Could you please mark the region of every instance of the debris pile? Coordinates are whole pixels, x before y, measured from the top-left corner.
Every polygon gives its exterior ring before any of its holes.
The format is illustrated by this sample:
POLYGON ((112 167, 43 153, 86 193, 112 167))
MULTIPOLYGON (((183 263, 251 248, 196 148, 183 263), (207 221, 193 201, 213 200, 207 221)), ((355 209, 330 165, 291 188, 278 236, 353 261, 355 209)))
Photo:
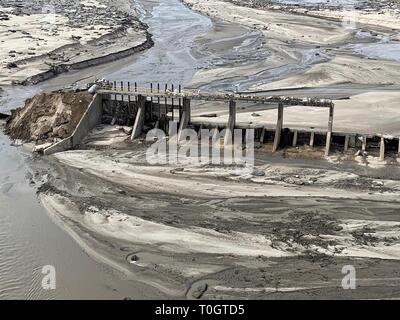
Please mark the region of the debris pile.
POLYGON ((56 142, 67 137, 72 133, 92 99, 92 95, 86 92, 53 92, 49 93, 41 93, 26 101, 24 107, 13 110, 11 116, 7 122, 6 131, 13 139, 17 139, 26 142, 33 142, 40 144, 52 142, 56 142))

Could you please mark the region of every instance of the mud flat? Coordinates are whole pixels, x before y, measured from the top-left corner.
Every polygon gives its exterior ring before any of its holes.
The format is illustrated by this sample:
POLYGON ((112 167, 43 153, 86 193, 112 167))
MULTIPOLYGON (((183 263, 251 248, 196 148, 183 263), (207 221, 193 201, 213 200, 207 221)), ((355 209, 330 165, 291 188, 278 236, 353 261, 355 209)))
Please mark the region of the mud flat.
MULTIPOLYGON (((100 128, 94 130, 80 150, 59 153, 47 159, 53 164, 48 180, 40 189, 40 199, 47 210, 64 221, 71 231, 87 243, 112 261, 113 267, 124 272, 128 278, 146 283, 171 297, 204 298, 262 298, 266 299, 293 298, 381 298, 398 297, 400 246, 400 221, 397 215, 400 171, 395 167, 386 172, 377 169, 308 160, 305 165, 298 161, 275 159, 257 152, 255 168, 212 166, 149 165, 145 158, 146 145, 139 141, 132 143, 127 136, 125 141, 105 143, 113 134, 111 128, 100 128), (354 264, 359 272, 359 289, 351 292, 341 289, 341 272, 343 265, 354 264)), ((121 138, 121 134, 114 132, 115 137, 121 138)))
POLYGON ((152 43, 151 37, 147 32, 147 26, 140 22, 137 11, 131 1, 124 0, 114 1, 98 0, 83 1, 65 0, 58 1, 51 5, 34 1, 0 1, 0 41, 5 49, 0 52, 1 63, 0 68, 0 85, 21 84, 35 84, 67 71, 81 69, 116 60, 151 47, 152 43))
MULTIPOLYGON (((371 135, 383 135, 389 137, 396 137, 400 136, 400 129, 399 125, 400 115, 397 102, 400 97, 400 92, 390 91, 391 92, 374 91, 357 94, 348 99, 334 100, 335 106, 335 112, 333 128, 334 132, 343 133, 349 133, 371 135)), ((328 120, 329 112, 326 108, 291 106, 284 109, 284 127, 293 130, 306 130, 320 132, 326 132, 328 120)), ((275 106, 267 106, 262 104, 258 104, 241 102, 237 104, 236 126, 243 128, 267 128, 272 130, 276 127, 277 111, 275 106)), ((197 125, 218 126, 223 127, 228 123, 229 111, 226 104, 218 102, 211 103, 200 103, 194 104, 192 115, 192 122, 197 125), (212 113, 214 117, 205 117, 212 113)))
MULTIPOLYGON (((33 164, 37 171, 31 174, 30 162, 20 155, 24 151, 13 146, 20 145, 20 141, 11 141, 1 133, 0 138, 1 149, 5 153, 0 159, 2 171, 0 182, 1 214, 0 242, 2 257, 0 265, 0 289, 2 298, 68 298, 88 299, 101 298, 122 299, 126 297, 137 298, 162 298, 167 296, 156 288, 134 281, 127 281, 126 270, 116 265, 110 255, 102 255, 103 241, 89 243, 85 238, 86 231, 74 233, 59 215, 52 215, 50 221, 44 207, 37 202, 36 191, 37 187, 46 180, 47 168, 53 165, 44 158, 36 159, 33 164), (57 280, 58 291, 48 293, 41 289, 41 265, 53 264, 59 273, 57 280), (75 242, 63 232, 67 231, 75 242)), ((116 79, 120 79, 118 71, 131 67, 138 78, 147 75, 153 82, 156 77, 169 81, 177 75, 183 78, 191 77, 193 67, 189 44, 195 36, 210 25, 209 19, 194 13, 177 1, 143 1, 148 11, 145 21, 151 24, 157 36, 158 47, 133 56, 128 57, 106 64, 62 74, 57 77, 32 86, 7 86, 1 92, 1 113, 23 105, 26 98, 31 98, 38 92, 56 90, 69 86, 78 87, 98 78, 117 73, 116 79), (163 65, 163 74, 157 67, 166 56, 172 59, 163 65), (177 30, 186 34, 190 33, 192 37, 186 38, 178 36, 177 30), (187 61, 182 69, 183 58, 187 61), (170 27, 170 32, 166 32, 166 26, 170 27), (172 68, 173 64, 182 68, 172 68), (171 68, 177 73, 171 73, 171 68), (177 51, 179 56, 174 56, 177 51)), ((52 129, 43 136, 44 140, 57 138, 58 133, 53 137, 54 119, 63 129, 68 129, 65 120, 73 121, 74 112, 70 107, 79 106, 83 96, 72 105, 67 102, 73 101, 66 96, 43 93, 42 98, 46 97, 56 103, 42 105, 40 112, 25 113, 21 118, 18 127, 34 125, 30 129, 39 133, 41 126, 34 128, 36 121, 40 119, 50 124, 52 129), (63 111, 61 120, 59 111, 63 111)), ((127 78, 132 80, 132 71, 128 71, 127 78)), ((122 253, 126 252, 126 248, 122 247, 118 251, 122 253)), ((121 6, 113 0, 111 4, 121 6)), ((114 7, 112 12, 119 12, 114 7)), ((113 13, 109 17, 113 21, 113 13)), ((23 129, 17 131, 22 134, 23 129)))
MULTIPOLYGON (((399 298, 400 221, 398 216, 400 184, 399 166, 372 166, 366 163, 305 160, 256 152, 256 168, 227 166, 149 165, 144 154, 148 146, 141 140, 131 142, 128 135, 117 127, 107 126, 95 129, 78 150, 59 153, 34 164, 34 174, 43 179, 39 189, 39 199, 47 210, 93 259, 121 273, 124 279, 140 282, 150 290, 134 291, 134 295, 179 298, 259 298, 268 299, 291 298, 399 298), (351 264, 357 269, 358 290, 342 290, 342 267, 351 264)), ((202 34, 194 43, 194 56, 205 64, 193 78, 192 85, 204 89, 232 90, 237 83, 240 89, 246 90, 301 74, 319 63, 328 63, 333 58, 323 54, 325 49, 345 46, 357 37, 342 30, 335 21, 280 12, 238 7, 226 2, 210 1, 192 3, 218 20, 211 32, 202 34), (267 31, 252 24, 271 16, 272 37, 264 36, 267 31), (283 39, 279 38, 279 27, 284 27, 290 35, 283 39), (303 31, 295 31, 303 25, 303 31)), ((143 80, 160 75, 152 63, 141 68, 143 80)), ((299 112, 291 121, 300 122, 308 119, 299 112)), ((358 83, 351 83, 351 96, 360 88, 358 83)), ((346 69, 344 77, 357 77, 353 73, 346 69)), ((201 112, 207 112, 219 106, 206 106, 201 112)), ((173 68, 175 59, 170 59, 168 68, 173 68)), ((372 82, 373 91, 381 87, 372 82)), ((158 60, 147 56, 145 62, 158 60)), ((157 9, 168 8, 167 3, 157 9)), ((164 76, 169 79, 167 69, 164 76)))
MULTIPOLYGON (((386 27, 387 15, 399 14, 399 10, 395 5, 388 14, 386 10, 379 11, 380 20, 356 20, 355 28, 347 28, 340 19, 332 19, 310 15, 308 9, 301 14, 292 11, 290 6, 281 5, 277 7, 269 4, 265 1, 250 2, 242 1, 210 1, 184 0, 193 9, 206 14, 217 19, 242 25, 259 32, 262 39, 258 49, 265 54, 257 63, 251 62, 222 66, 199 71, 192 80, 192 86, 200 87, 208 80, 216 82, 224 78, 225 82, 231 81, 231 91, 237 83, 239 90, 272 90, 289 88, 296 89, 322 87, 344 84, 354 87, 362 85, 378 86, 399 85, 399 62, 395 59, 388 59, 370 58, 367 50, 361 51, 362 44, 378 44, 382 41, 395 47, 400 28, 399 19, 394 19, 392 25, 386 27), (359 44, 358 53, 353 52, 351 45, 359 44)), ((354 12, 361 15, 365 12, 358 7, 354 12)), ((332 12, 344 13, 341 8, 332 9, 332 12)))
MULTIPOLYGON (((349 9, 338 1, 331 4, 321 0, 317 5, 306 1, 295 4, 289 1, 208 1, 184 0, 192 9, 203 13, 218 21, 215 25, 213 32, 200 36, 193 50, 200 56, 212 55, 224 45, 231 47, 230 52, 237 51, 237 55, 224 55, 196 73, 191 81, 190 86, 204 90, 223 90, 266 95, 315 96, 333 99, 336 107, 335 111, 334 132, 352 131, 367 134, 381 134, 395 136, 399 134, 397 123, 400 118, 396 111, 400 81, 400 64, 398 52, 398 39, 400 27, 398 16, 400 12, 399 5, 390 1, 382 2, 369 1, 362 4, 355 2, 352 13, 356 16, 354 26, 348 27, 342 20, 349 9), (229 41, 222 44, 215 37, 227 30, 217 26, 225 24, 239 25, 248 30, 248 43, 232 45, 229 41)), ((326 115, 324 111, 313 108, 286 108, 284 126, 291 128, 314 128, 321 131, 326 130, 326 115)), ((276 110, 262 110, 263 106, 244 105, 239 108, 238 125, 274 127, 276 119, 276 110)), ((196 123, 204 122, 200 115, 216 111, 217 117, 206 120, 215 124, 226 124, 227 116, 223 105, 206 103, 200 105, 194 113, 196 123)), ((232 39, 235 39, 235 29, 230 29, 232 39)))
MULTIPOLYGON (((172 297, 203 298, 392 298, 399 298, 399 222, 398 215, 399 172, 397 166, 379 167, 360 165, 355 162, 337 163, 315 160, 302 161, 257 153, 256 168, 250 170, 240 167, 211 166, 149 165, 145 158, 146 145, 141 141, 132 143, 115 126, 95 129, 79 150, 60 153, 48 158, 53 164, 54 174, 40 190, 40 199, 47 209, 64 220, 78 236, 86 231, 86 242, 99 249, 132 279, 138 279, 172 297), (350 264, 356 267, 359 279, 358 291, 344 291, 341 286, 342 267, 350 264)), ((397 73, 388 71, 398 65, 394 62, 383 71, 373 70, 382 78, 359 76, 350 69, 355 60, 361 61, 366 71, 369 60, 347 51, 341 55, 341 47, 353 42, 357 37, 350 31, 345 30, 334 21, 283 12, 240 7, 217 1, 191 1, 194 9, 207 13, 218 20, 210 33, 203 34, 194 44, 194 54, 199 60, 208 55, 215 57, 194 75, 191 85, 200 89, 233 90, 236 83, 245 91, 302 74, 314 66, 330 62, 336 55, 350 57, 335 77, 353 78, 350 83, 352 97, 364 80, 376 90, 383 85, 396 84, 397 73), (236 44, 239 48, 236 55, 229 52, 236 44), (282 26, 287 32, 280 32, 282 26)), ((343 81, 326 81, 329 77, 322 76, 321 86, 332 86, 343 81)), ((202 112, 219 109, 216 105, 205 105, 202 112)), ((306 117, 299 112, 293 122, 303 121, 306 117)), ((371 99, 371 92, 362 99, 371 99)))

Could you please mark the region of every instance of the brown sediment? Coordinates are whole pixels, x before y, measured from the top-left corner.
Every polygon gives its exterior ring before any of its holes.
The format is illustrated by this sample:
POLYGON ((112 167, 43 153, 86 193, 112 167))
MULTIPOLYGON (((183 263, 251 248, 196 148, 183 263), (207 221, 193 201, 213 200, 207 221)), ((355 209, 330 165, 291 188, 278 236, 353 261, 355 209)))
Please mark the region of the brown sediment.
POLYGON ((24 107, 13 110, 6 126, 6 132, 14 139, 18 139, 27 142, 52 142, 58 139, 62 139, 67 137, 72 133, 92 99, 92 95, 86 92, 54 92, 50 93, 41 93, 26 101, 24 107))

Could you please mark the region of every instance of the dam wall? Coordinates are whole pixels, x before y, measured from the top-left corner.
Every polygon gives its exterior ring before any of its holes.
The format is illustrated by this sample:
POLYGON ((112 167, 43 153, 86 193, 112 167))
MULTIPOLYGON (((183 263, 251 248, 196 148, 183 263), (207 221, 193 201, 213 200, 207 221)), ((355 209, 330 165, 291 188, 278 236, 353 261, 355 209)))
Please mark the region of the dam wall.
POLYGON ((43 152, 44 155, 50 155, 59 152, 65 151, 71 149, 80 144, 83 139, 88 135, 91 130, 102 122, 103 109, 102 104, 102 98, 103 98, 101 94, 95 94, 85 113, 83 115, 77 126, 74 131, 70 136, 47 148, 43 152))
POLYGON ((235 129, 255 129, 255 138, 257 143, 261 145, 271 144, 271 152, 274 153, 281 149, 294 148, 305 146, 312 149, 322 147, 323 151, 322 155, 326 157, 330 155, 331 150, 350 154, 355 150, 364 154, 368 151, 376 153, 383 162, 387 155, 400 154, 400 142, 399 137, 389 137, 377 134, 369 135, 364 133, 344 132, 333 132, 334 112, 334 105, 331 100, 324 99, 283 97, 277 96, 245 96, 240 94, 210 93, 191 90, 182 90, 180 85, 176 90, 173 86, 161 88, 159 84, 155 85, 151 84, 149 88, 140 88, 134 83, 114 82, 100 87, 76 128, 71 136, 44 150, 45 155, 63 151, 76 147, 96 126, 102 124, 119 125, 132 127, 131 140, 137 139, 144 133, 153 128, 158 128, 168 132, 169 121, 178 122, 179 134, 189 126, 198 131, 204 128, 230 129, 230 133, 235 129), (292 106, 320 108, 326 111, 326 119, 319 129, 306 127, 298 128, 288 128, 284 122, 284 110, 292 106), (267 110, 273 108, 278 110, 275 124, 258 126, 241 124, 237 123, 236 117, 240 102, 263 104, 267 110), (228 117, 226 123, 211 123, 206 119, 192 119, 192 109, 196 108, 195 101, 219 102, 227 105, 228 117))

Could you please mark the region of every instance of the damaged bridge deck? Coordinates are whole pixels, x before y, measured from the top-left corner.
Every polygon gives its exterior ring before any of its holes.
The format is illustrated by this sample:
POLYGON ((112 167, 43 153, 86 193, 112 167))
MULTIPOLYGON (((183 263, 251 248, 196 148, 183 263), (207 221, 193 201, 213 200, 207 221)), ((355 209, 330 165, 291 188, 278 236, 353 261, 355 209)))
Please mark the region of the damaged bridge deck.
MULTIPOLYGON (((165 85, 162 89, 160 84, 155 85, 151 84, 149 88, 138 87, 136 83, 113 82, 115 83, 104 85, 97 93, 108 96, 110 100, 131 103, 133 98, 136 102, 141 101, 132 134, 133 139, 138 137, 142 131, 143 123, 141 114, 146 112, 141 109, 146 109, 146 101, 149 101, 148 107, 150 110, 150 118, 157 117, 156 126, 160 126, 160 121, 165 120, 170 115, 169 119, 175 121, 175 117, 174 110, 179 109, 179 114, 178 121, 180 124, 180 130, 185 129, 191 122, 191 101, 213 101, 226 102, 229 106, 229 118, 225 127, 232 132, 236 126, 237 102, 254 103, 272 105, 276 105, 278 110, 278 114, 273 146, 273 152, 276 151, 281 143, 281 134, 283 127, 284 106, 302 106, 328 108, 329 110, 327 124, 327 134, 325 155, 329 155, 331 137, 332 133, 334 109, 334 105, 332 101, 327 99, 303 98, 272 96, 259 96, 225 93, 218 93, 202 92, 198 90, 183 89, 180 85, 176 88, 165 85)), ((262 141, 265 136, 266 128, 263 129, 262 136, 262 141)))
POLYGON ((368 140, 375 142, 378 138, 379 156, 382 161, 385 156, 385 145, 390 144, 391 148, 396 143, 398 153, 400 145, 398 140, 388 142, 386 137, 340 132, 333 133, 334 109, 334 104, 331 100, 325 99, 272 96, 248 95, 233 93, 215 93, 205 92, 166 85, 162 87, 158 84, 150 84, 148 88, 140 87, 135 83, 125 82, 114 82, 95 86, 91 88, 95 93, 93 100, 74 133, 71 137, 45 150, 45 155, 71 148, 79 144, 82 140, 96 125, 104 123, 124 125, 132 127, 131 139, 137 139, 146 129, 159 128, 167 132, 169 121, 178 121, 180 133, 189 126, 199 129, 208 126, 214 126, 206 121, 192 121, 192 111, 200 101, 226 103, 229 111, 227 122, 223 125, 217 125, 218 128, 227 129, 231 133, 237 127, 237 103, 247 103, 265 105, 266 109, 277 109, 276 126, 272 129, 265 126, 257 129, 256 137, 262 144, 266 141, 268 135, 272 136, 273 146, 271 151, 275 152, 284 144, 297 145, 301 137, 308 135, 309 143, 311 147, 324 140, 325 156, 329 155, 332 141, 341 141, 344 152, 360 143, 360 147, 364 152, 367 148, 368 140), (284 114, 285 108, 291 106, 321 108, 327 109, 326 117, 326 130, 316 130, 305 127, 298 129, 284 128, 284 114), (284 134, 286 139, 281 139, 284 134))

